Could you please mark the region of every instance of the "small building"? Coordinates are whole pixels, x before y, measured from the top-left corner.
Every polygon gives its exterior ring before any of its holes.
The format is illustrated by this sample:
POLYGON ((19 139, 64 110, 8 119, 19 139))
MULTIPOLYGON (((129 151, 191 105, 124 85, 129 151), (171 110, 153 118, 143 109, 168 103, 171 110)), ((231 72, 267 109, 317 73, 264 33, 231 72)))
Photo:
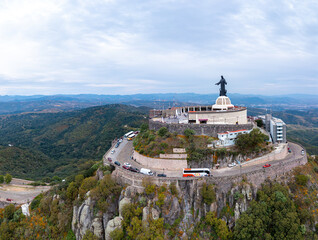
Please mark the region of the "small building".
POLYGON ((235 145, 235 141, 238 135, 241 134, 246 134, 250 132, 251 132, 251 130, 243 129, 241 130, 231 131, 227 131, 222 133, 218 133, 218 139, 220 139, 215 142, 215 147, 227 147, 235 145))

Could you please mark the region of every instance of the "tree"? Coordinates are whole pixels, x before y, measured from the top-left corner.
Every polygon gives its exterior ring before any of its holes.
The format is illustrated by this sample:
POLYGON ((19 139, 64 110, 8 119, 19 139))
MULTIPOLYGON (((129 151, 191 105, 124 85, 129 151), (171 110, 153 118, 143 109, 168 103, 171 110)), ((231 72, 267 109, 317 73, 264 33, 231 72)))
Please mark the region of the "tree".
POLYGON ((0 184, 3 183, 4 183, 4 176, 2 175, 0 175, 0 184))
POLYGON ((13 219, 14 214, 15 210, 15 206, 12 204, 10 204, 4 208, 4 212, 3 214, 4 218, 8 219, 9 220, 13 219))
POLYGON ((263 239, 303 239, 301 230, 300 219, 296 209, 296 207, 289 194, 288 188, 277 183, 275 184, 269 184, 264 186, 257 194, 257 199, 251 202, 247 211, 240 216, 236 223, 234 230, 234 239, 259 239, 260 236, 264 236, 263 239))
POLYGON ((144 123, 143 123, 140 128, 141 129, 141 133, 142 133, 146 132, 149 128, 148 124, 144 123))
POLYGON ((195 135, 195 131, 191 129, 187 128, 184 132, 184 135, 189 138, 191 136, 195 135))
POLYGON ((161 137, 167 136, 165 135, 168 133, 168 129, 166 127, 162 127, 158 130, 158 135, 161 137))
POLYGON ((11 181, 12 179, 12 176, 11 175, 7 173, 5 177, 5 181, 8 185, 11 181))
POLYGON ((67 198, 71 200, 72 202, 78 195, 78 188, 77 188, 75 183, 73 182, 71 182, 68 187, 67 190, 66 194, 67 198))
POLYGON ((255 121, 258 127, 263 127, 264 125, 262 120, 260 119, 259 119, 255 120, 255 121))
POLYGON ((239 152, 244 153, 252 153, 257 151, 261 146, 261 145, 265 143, 265 141, 269 139, 267 135, 263 134, 259 129, 253 129, 250 133, 244 134, 239 134, 236 139, 235 141, 235 145, 239 152))
POLYGON ((225 240, 230 238, 231 233, 228 228, 225 222, 221 219, 216 218, 215 213, 211 212, 208 212, 205 220, 207 224, 213 228, 216 234, 220 239, 224 239, 225 240))
POLYGON ((87 177, 89 178, 85 178, 82 183, 79 189, 79 194, 81 199, 83 200, 85 196, 86 193, 90 190, 95 187, 97 183, 97 179, 94 177, 87 177))

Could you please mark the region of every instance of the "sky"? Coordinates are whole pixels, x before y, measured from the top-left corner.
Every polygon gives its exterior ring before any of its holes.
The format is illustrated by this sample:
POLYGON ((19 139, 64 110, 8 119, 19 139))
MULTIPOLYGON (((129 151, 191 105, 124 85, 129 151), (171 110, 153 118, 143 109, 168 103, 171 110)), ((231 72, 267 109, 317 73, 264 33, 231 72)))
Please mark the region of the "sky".
POLYGON ((218 87, 214 84, 219 81, 222 74, 227 81, 228 93, 272 95, 289 94, 318 94, 318 1, 274 0, 230 0, 226 1, 210 0, 157 0, 153 1, 139 0, 0 0, 0 95, 69 94, 91 93, 96 94, 175 93, 191 92, 198 93, 218 93, 218 87))

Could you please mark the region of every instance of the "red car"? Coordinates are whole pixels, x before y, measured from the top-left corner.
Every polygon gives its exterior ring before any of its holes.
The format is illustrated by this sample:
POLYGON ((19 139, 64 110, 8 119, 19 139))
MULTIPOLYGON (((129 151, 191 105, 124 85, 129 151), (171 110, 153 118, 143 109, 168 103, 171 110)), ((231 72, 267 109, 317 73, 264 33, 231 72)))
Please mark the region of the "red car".
POLYGON ((123 168, 129 170, 130 167, 126 165, 123 165, 123 168))
POLYGON ((13 200, 14 199, 7 198, 6 201, 12 202, 13 200))
POLYGON ((265 168, 267 168, 271 166, 271 164, 266 164, 262 167, 265 168))
POLYGON ((109 156, 108 158, 108 161, 111 162, 112 162, 112 160, 109 156))

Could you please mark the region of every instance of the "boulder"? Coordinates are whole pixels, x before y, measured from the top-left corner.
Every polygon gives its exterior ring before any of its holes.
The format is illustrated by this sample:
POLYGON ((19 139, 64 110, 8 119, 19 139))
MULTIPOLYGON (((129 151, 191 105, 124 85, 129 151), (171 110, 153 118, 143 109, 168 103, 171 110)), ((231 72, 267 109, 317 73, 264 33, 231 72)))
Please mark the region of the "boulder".
POLYGON ((115 217, 114 219, 110 220, 107 224, 105 231, 105 239, 107 240, 111 240, 110 235, 110 233, 116 229, 116 228, 120 228, 121 226, 122 218, 120 217, 115 217))
POLYGON ((95 235, 100 239, 104 238, 103 237, 103 231, 104 231, 103 227, 102 218, 95 218, 92 223, 92 226, 94 235, 95 235))
POLYGON ((131 203, 131 199, 126 197, 124 197, 121 201, 120 199, 119 206, 119 215, 121 218, 122 214, 123 206, 127 204, 130 204, 131 203))

